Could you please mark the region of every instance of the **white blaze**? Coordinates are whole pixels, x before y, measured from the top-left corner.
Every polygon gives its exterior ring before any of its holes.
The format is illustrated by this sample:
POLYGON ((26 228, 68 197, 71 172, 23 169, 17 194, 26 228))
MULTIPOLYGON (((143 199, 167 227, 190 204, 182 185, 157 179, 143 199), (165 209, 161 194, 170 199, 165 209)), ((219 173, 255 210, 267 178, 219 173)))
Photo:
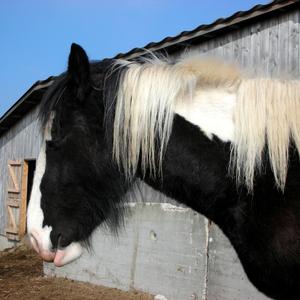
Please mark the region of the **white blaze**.
POLYGON ((52 252, 52 244, 50 238, 50 234, 52 230, 51 226, 43 226, 44 216, 41 206, 41 194, 40 185, 46 169, 46 141, 51 140, 51 128, 54 114, 51 114, 45 130, 44 140, 37 160, 32 189, 27 212, 27 229, 32 245, 37 252, 41 255, 44 260, 50 261, 54 260, 55 266, 61 266, 72 261, 77 258, 82 254, 82 248, 80 244, 76 242, 71 243, 69 246, 62 250, 57 250, 56 252, 52 252))
POLYGON ((40 186, 42 178, 45 172, 46 164, 45 141, 42 146, 38 158, 34 178, 28 209, 27 214, 27 228, 30 238, 31 242, 34 244, 33 238, 30 234, 35 231, 43 238, 42 240, 43 248, 50 248, 50 240, 49 236, 51 231, 51 227, 45 226, 43 229, 43 223, 44 217, 43 212, 41 208, 41 195, 40 186))

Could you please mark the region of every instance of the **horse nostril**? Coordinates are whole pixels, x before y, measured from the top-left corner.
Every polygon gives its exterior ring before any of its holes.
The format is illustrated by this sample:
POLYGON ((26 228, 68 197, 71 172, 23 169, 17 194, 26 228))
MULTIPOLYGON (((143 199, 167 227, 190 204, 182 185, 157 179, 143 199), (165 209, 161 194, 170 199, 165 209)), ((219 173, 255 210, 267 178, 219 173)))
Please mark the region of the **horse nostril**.
POLYGON ((51 244, 50 251, 52 252, 56 252, 57 248, 55 247, 51 244))
POLYGON ((61 237, 62 234, 61 233, 56 231, 57 230, 52 230, 50 234, 51 248, 55 250, 59 248, 59 244, 61 237))
POLYGON ((57 243, 57 249, 59 250, 63 250, 71 243, 68 238, 64 235, 63 234, 59 234, 58 236, 57 243))
POLYGON ((58 250, 59 248, 60 250, 64 249, 75 240, 73 231, 72 230, 68 230, 59 228, 57 229, 53 229, 50 233, 50 238, 53 248, 58 250))

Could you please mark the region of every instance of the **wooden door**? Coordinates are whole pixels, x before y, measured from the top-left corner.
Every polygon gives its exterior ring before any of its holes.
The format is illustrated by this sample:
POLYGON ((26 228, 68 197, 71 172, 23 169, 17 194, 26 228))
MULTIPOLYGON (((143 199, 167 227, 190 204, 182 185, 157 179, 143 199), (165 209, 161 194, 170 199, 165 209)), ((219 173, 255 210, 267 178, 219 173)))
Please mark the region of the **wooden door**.
POLYGON ((27 198, 28 167, 28 162, 19 160, 15 161, 8 161, 8 178, 6 208, 7 206, 7 218, 6 235, 8 239, 18 241, 25 235, 26 231, 26 220, 27 198))

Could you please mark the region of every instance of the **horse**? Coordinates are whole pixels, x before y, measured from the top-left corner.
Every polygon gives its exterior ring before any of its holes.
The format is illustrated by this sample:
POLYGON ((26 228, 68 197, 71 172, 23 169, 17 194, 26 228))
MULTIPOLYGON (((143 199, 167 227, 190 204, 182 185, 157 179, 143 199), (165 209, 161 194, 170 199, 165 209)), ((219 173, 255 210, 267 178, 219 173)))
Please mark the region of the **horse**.
POLYGON ((300 299, 300 221, 300 83, 296 80, 257 78, 244 75, 236 66, 188 52, 174 59, 153 54, 131 61, 112 59, 90 62, 83 48, 76 44, 72 44, 66 72, 57 77, 42 99, 39 116, 43 133, 43 143, 38 157, 27 217, 27 230, 33 247, 44 260, 62 266, 78 258, 84 247, 88 247, 91 235, 98 226, 105 225, 115 232, 122 225, 129 193, 140 182, 144 182, 156 190, 212 220, 228 237, 238 256, 249 279, 261 292, 275 299, 300 299))

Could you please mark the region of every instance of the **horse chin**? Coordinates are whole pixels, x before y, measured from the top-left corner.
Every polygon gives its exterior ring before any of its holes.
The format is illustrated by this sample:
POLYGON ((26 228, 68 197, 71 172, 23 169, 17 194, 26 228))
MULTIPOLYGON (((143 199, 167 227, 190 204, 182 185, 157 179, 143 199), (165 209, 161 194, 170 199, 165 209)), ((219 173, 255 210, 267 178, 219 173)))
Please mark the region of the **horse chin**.
POLYGON ((58 249, 55 254, 54 261, 54 263, 56 267, 60 267, 65 265, 75 260, 81 256, 83 251, 82 247, 79 242, 74 242, 70 244, 70 245, 63 249, 58 249))

